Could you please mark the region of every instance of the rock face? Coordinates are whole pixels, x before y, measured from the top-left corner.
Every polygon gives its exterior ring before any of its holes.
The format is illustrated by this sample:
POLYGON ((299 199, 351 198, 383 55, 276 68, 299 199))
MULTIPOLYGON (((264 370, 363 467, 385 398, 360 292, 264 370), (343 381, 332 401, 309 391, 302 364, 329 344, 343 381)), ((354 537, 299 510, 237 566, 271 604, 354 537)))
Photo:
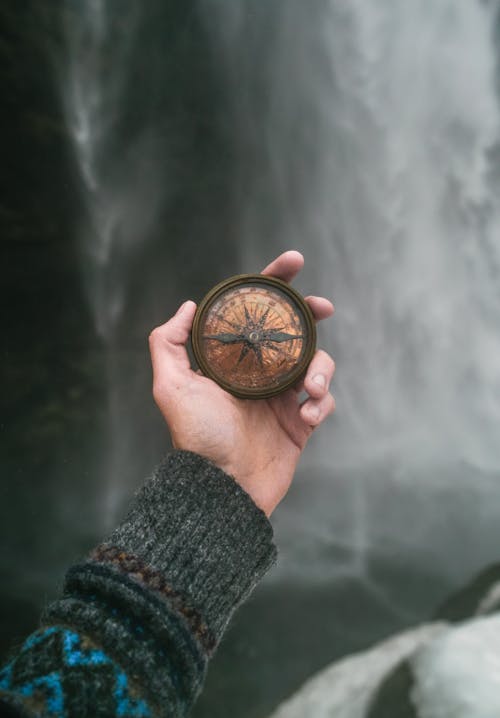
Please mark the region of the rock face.
POLYGON ((354 655, 334 664, 307 681, 297 693, 284 703, 272 714, 271 718, 303 718, 307 716, 314 718, 365 718, 369 709, 373 698, 385 677, 402 661, 406 659, 423 645, 445 633, 448 627, 446 623, 432 623, 420 628, 406 632, 384 642, 370 651, 354 655))

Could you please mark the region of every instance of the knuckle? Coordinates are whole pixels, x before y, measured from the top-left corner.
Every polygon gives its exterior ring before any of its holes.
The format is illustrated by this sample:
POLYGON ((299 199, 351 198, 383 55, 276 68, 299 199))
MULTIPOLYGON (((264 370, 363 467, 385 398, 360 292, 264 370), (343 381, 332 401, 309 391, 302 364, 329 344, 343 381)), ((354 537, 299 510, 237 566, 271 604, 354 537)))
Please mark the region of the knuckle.
POLYGON ((160 334, 159 327, 155 327, 150 333, 148 338, 149 344, 150 346, 154 346, 158 343, 160 336, 159 337, 160 334))

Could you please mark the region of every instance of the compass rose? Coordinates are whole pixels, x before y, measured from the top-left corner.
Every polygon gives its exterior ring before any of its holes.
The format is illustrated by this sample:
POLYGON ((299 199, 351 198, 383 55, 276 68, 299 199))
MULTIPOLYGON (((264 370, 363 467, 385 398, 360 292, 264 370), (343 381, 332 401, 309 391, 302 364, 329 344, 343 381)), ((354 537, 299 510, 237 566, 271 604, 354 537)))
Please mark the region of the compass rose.
POLYGON ((281 392, 298 380, 303 374, 314 353, 316 338, 314 320, 308 306, 302 297, 286 283, 280 280, 260 275, 239 275, 223 282, 208 293, 199 306, 193 323, 192 336, 193 352, 201 370, 228 391, 241 398, 264 398, 281 392))
POLYGON ((256 311, 252 316, 246 303, 243 308, 246 321, 244 325, 233 325, 235 332, 225 332, 214 334, 203 335, 203 339, 217 341, 223 344, 243 344, 238 360, 238 365, 252 350, 260 365, 263 366, 262 348, 269 349, 279 354, 283 353, 275 345, 284 342, 304 339, 303 334, 294 334, 283 331, 284 327, 266 329, 266 320, 271 309, 267 307, 260 317, 256 319, 256 311))

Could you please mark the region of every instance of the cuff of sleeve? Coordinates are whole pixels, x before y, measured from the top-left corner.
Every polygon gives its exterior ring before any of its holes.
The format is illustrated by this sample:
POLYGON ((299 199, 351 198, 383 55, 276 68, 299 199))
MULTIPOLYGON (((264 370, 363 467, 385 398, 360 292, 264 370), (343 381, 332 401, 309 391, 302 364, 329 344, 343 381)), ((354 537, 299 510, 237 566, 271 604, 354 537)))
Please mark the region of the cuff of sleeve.
POLYGON ((217 643, 232 614, 276 559, 272 528, 265 514, 235 480, 205 458, 188 451, 175 451, 164 460, 139 492, 126 518, 104 543, 141 559, 153 572, 162 574, 173 591, 184 598, 189 606, 202 616, 217 643))

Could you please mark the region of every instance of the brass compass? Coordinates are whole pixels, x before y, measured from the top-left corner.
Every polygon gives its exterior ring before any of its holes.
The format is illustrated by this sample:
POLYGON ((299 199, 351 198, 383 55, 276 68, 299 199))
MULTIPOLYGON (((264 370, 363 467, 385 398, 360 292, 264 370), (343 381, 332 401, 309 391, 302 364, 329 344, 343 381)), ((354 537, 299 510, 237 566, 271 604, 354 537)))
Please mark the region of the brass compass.
POLYGON ((299 293, 282 280, 261 275, 246 274, 232 277, 220 283, 209 292, 199 305, 194 319, 191 338, 194 356, 203 374, 211 378, 227 391, 240 398, 267 398, 283 392, 298 381, 304 374, 314 354, 316 345, 316 332, 314 319, 308 305, 299 293))

